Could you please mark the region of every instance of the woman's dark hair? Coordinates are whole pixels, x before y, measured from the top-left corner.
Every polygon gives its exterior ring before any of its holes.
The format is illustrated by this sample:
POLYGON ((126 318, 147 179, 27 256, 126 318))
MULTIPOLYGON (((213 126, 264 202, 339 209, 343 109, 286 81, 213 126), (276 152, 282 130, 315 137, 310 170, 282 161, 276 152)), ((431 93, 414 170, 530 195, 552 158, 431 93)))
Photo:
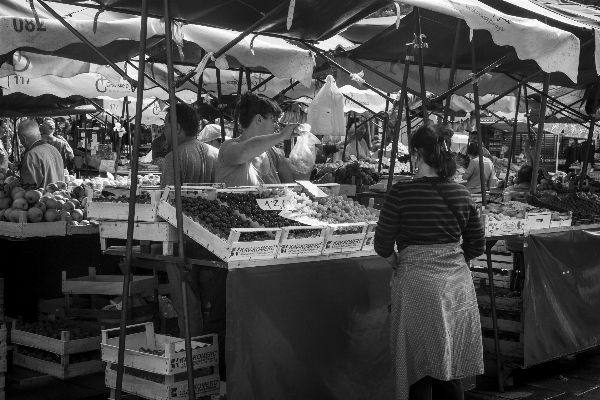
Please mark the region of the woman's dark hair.
POLYGON ((467 154, 471 156, 475 157, 479 156, 479 148, 477 143, 475 142, 470 142, 467 148, 467 154))
POLYGON ((264 117, 272 116, 277 119, 281 113, 281 108, 276 102, 266 97, 248 91, 241 95, 237 103, 236 108, 238 115, 239 122, 243 128, 247 128, 250 124, 252 120, 256 115, 260 115, 264 117))
MULTIPOLYGON (((184 132, 186 136, 196 136, 198 132, 199 128, 199 121, 198 116, 196 111, 193 107, 183 103, 176 103, 176 114, 177 122, 181 128, 184 132)), ((170 119, 165 119, 165 123, 170 123, 170 119)), ((170 107, 166 109, 167 115, 170 111, 170 107)))
POLYGON ((455 175, 457 168, 456 161, 454 155, 451 151, 451 138, 454 132, 450 128, 433 125, 427 126, 422 125, 410 137, 409 145, 412 153, 421 157, 425 163, 436 170, 437 174, 441 177, 451 177, 455 175))
POLYGON ((533 173, 533 169, 532 166, 526 165, 520 168, 517 174, 518 179, 519 183, 526 183, 531 182, 533 173))

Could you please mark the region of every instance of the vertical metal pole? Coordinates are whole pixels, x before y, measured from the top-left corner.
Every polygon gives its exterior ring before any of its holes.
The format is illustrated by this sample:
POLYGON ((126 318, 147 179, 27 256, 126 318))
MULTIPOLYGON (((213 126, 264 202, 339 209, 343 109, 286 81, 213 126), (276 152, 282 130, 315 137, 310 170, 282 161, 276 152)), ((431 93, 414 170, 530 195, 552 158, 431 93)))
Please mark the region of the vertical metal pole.
POLYGON ((347 118, 346 127, 346 134, 344 138, 344 147, 342 153, 342 161, 344 161, 346 152, 346 148, 348 140, 349 132, 349 131, 351 127, 351 122, 349 114, 350 114, 348 111, 346 118, 347 118))
POLYGON ((221 130, 221 136, 223 141, 225 140, 226 134, 224 124, 224 120, 222 98, 222 91, 221 82, 220 69, 216 68, 217 88, 218 93, 219 111, 219 118, 221 130))
POLYGON ((164 0, 165 32, 165 36, 167 59, 167 70, 170 112, 169 112, 172 136, 173 169, 174 177, 174 191, 175 195, 177 227, 179 267, 184 277, 181 283, 183 309, 184 313, 185 335, 185 345, 187 365, 188 381, 188 399, 195 400, 195 393, 191 342, 190 321, 188 302, 188 285, 185 278, 187 274, 185 262, 185 253, 182 206, 181 189, 181 178, 179 164, 176 105, 177 101, 175 93, 175 88, 176 84, 174 79, 173 60, 173 41, 171 25, 171 19, 170 0, 164 0))
POLYGON ((388 127, 388 122, 389 118, 388 114, 389 104, 389 100, 386 99, 385 114, 386 115, 383 122, 384 123, 382 131, 381 143, 380 150, 378 168, 378 173, 381 173, 383 156, 385 155, 386 142, 387 138, 386 136, 388 127))
POLYGON ((579 191, 583 190, 582 189, 584 178, 586 174, 588 166, 590 149, 592 145, 593 135, 595 126, 596 116, 598 105, 598 100, 600 93, 600 75, 597 79, 596 90, 594 96, 593 108, 589 123, 590 123, 587 140, 587 148, 584 154, 583 164, 579 184, 579 191))
POLYGON ((425 126, 427 126, 428 118, 427 102, 425 82, 424 64, 423 55, 423 44, 421 27, 420 18, 420 11, 419 7, 415 7, 416 15, 417 38, 416 42, 418 46, 419 70, 420 83, 421 89, 422 111, 423 119, 425 126))
POLYGON ((518 125, 517 121, 520 103, 521 93, 523 87, 519 85, 518 92, 516 103, 516 107, 514 121, 513 132, 510 150, 509 151, 509 156, 507 166, 507 170, 504 187, 506 188, 508 186, 508 182, 510 170, 512 159, 515 153, 516 140, 518 125))
MULTIPOLYGON (((405 95, 406 91, 409 72, 412 57, 411 54, 414 43, 409 43, 406 48, 404 70, 402 84, 396 100, 398 104, 397 119, 394 128, 392 139, 392 151, 390 157, 390 162, 387 187, 387 192, 389 192, 392 186, 396 159, 398 150, 398 142, 402 116, 404 109, 404 103, 407 96, 405 95)), ((408 32, 414 35, 415 25, 419 18, 418 13, 413 19, 412 25, 408 32)), ((421 98, 423 105, 426 98, 421 98)), ((410 118, 407 114, 407 119, 410 118)))
POLYGON ((354 112, 354 131, 355 143, 355 147, 356 157, 358 161, 359 159, 359 147, 358 143, 357 126, 357 114, 355 110, 354 112))
POLYGON ((540 158, 543 138, 544 132, 545 116, 547 105, 547 96, 549 88, 550 74, 545 72, 544 74, 543 91, 543 95, 541 100, 540 113, 540 118, 538 124, 538 131, 536 141, 536 145, 533 162, 533 170, 531 184, 530 188, 532 193, 535 194, 537 191, 537 182, 538 172, 540 164, 540 158))
POLYGON ((123 274, 122 306, 119 336, 119 341, 117 367, 117 374, 115 396, 115 400, 120 400, 121 396, 124 368, 124 356, 126 337, 127 314, 129 309, 129 289, 131 277, 131 264, 133 244, 137 182, 138 161, 139 147, 141 131, 141 107, 143 102, 144 80, 143 72, 145 69, 145 59, 144 54, 146 46, 147 27, 148 7, 147 0, 142 0, 141 7, 140 48, 137 95, 135 134, 136 138, 131 165, 132 176, 136 176, 136 179, 132 179, 130 185, 130 193, 128 214, 127 237, 125 259, 123 274))
POLYGON ((250 69, 248 68, 243 68, 245 69, 246 81, 247 87, 249 92, 252 88, 252 85, 250 69))
MULTIPOLYGON (((204 71, 203 71, 199 78, 197 88, 197 95, 196 102, 197 106, 200 106, 203 102, 202 97, 203 79, 204 71)), ((205 53, 204 49, 201 49, 200 54, 200 59, 204 59, 205 53)))
MULTIPOLYGON (((408 100, 408 93, 405 93, 406 99, 405 97, 406 109, 406 118, 407 140, 407 144, 409 143, 411 132, 412 125, 412 121, 410 116, 408 100)), ((409 153, 409 162, 410 172, 413 173, 414 165, 413 167, 412 159, 409 153)))
MULTIPOLYGON (((462 20, 458 18, 457 23, 453 53, 448 86, 448 90, 451 90, 454 85, 456 72, 456 67, 457 57, 460 35, 460 31, 462 20)), ((445 100, 444 114, 443 119, 443 125, 447 124, 450 111, 450 101, 452 96, 450 94, 445 100)))
MULTIPOLYGON (((485 210, 487 204, 486 183, 484 171, 483 149, 482 144, 481 122, 480 117, 480 109, 478 87, 477 81, 473 85, 473 90, 474 96, 476 125, 479 155, 479 169, 482 200, 482 205, 485 210)), ((477 73, 476 61, 475 46, 474 42, 475 38, 474 36, 471 42, 471 48, 472 68, 473 74, 477 73)))
MULTIPOLYGON (((236 106, 234 113, 234 128, 233 137, 235 138, 239 136, 238 112, 237 107, 236 106)), ((238 78, 237 91, 237 95, 238 99, 240 98, 241 94, 243 78, 243 69, 244 68, 240 67, 238 78)))
MULTIPOLYGON (((527 138, 531 138, 531 125, 529 109, 528 102, 527 89, 527 85, 526 85, 524 86, 523 87, 523 92, 525 100, 526 116, 527 134, 527 138)), ((527 159, 527 154, 526 156, 526 161, 527 159)))
POLYGON ((497 321, 497 316, 495 298, 495 294, 493 272, 493 266, 491 256, 491 250, 497 240, 489 241, 491 240, 486 240, 486 247, 485 251, 486 255, 487 263, 489 286, 490 304, 492 315, 493 328, 495 349, 497 374, 498 388, 500 392, 504 392, 504 379, 502 371, 502 360, 500 350, 497 321))
POLYGON ((132 144, 132 136, 130 131, 129 116, 130 118, 129 111, 129 106, 130 102, 128 97, 125 97, 125 104, 124 102, 125 110, 125 117, 124 124, 125 124, 124 128, 125 128, 128 141, 128 145, 130 162, 130 172, 131 174, 131 170, 132 144))

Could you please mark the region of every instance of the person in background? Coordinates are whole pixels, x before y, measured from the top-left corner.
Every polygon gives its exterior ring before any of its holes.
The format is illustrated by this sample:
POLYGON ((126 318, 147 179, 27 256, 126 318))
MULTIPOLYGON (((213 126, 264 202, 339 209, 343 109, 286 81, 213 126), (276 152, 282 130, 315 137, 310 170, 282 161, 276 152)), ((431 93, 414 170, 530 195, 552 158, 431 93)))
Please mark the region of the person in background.
MULTIPOLYGON (((467 155, 469 156, 470 160, 469 164, 462 178, 467 181, 465 185, 467 189, 469 189, 471 193, 481 193, 482 191, 481 187, 479 163, 479 151, 477 143, 471 142, 467 148, 467 155)), ((486 188, 483 190, 488 190, 492 187, 496 187, 496 178, 492 161, 488 158, 484 156, 483 160, 484 162, 484 182, 486 182, 486 188)))
MULTIPOLYGON (((484 157, 490 159, 493 163, 496 159, 496 157, 492 156, 485 146, 482 146, 483 155, 484 157)), ((469 133, 469 144, 473 143, 477 145, 478 142, 477 137, 477 133, 476 131, 469 133)), ((468 146, 461 150, 462 154, 467 154, 468 146)))
POLYGON ((509 187, 504 191, 505 197, 505 201, 509 201, 513 198, 522 197, 530 191, 530 187, 533 176, 533 170, 532 166, 524 165, 519 170, 517 173, 517 182, 514 186, 509 187))
POLYGON ((586 151, 588 154, 588 164, 592 169, 594 166, 594 159, 595 149, 593 145, 588 145, 588 141, 584 140, 579 147, 578 160, 579 161, 583 164, 585 157, 586 151))
POLYGON ((70 170, 71 165, 74 159, 74 153, 71 147, 67 141, 63 138, 59 136, 54 136, 55 128, 55 123, 52 118, 46 117, 44 120, 40 128, 40 132, 44 140, 49 144, 53 146, 58 150, 61 155, 63 161, 63 165, 70 170))
POLYGON ((7 121, 3 119, 0 119, 0 141, 4 148, 6 152, 10 154, 11 149, 12 133, 10 129, 7 121))
MULTIPOLYGON (((154 160, 166 157, 167 154, 171 152, 171 148, 170 144, 167 140, 163 130, 163 133, 155 138, 151 143, 152 159, 154 160)), ((165 125, 169 123, 166 119, 165 125)))
POLYGON ((354 130, 354 127, 351 128, 349 134, 344 156, 347 160, 352 156, 356 157, 359 160, 369 158, 371 154, 366 142, 364 138, 366 134, 366 129, 364 125, 363 125, 354 130), (357 152, 357 140, 358 142, 358 155, 357 152))
POLYGON ((385 259, 393 269, 390 319, 392 360, 395 378, 395 400, 411 399, 464 400, 464 393, 460 378, 482 374, 484 369, 480 319, 476 295, 468 263, 483 253, 485 245, 484 228, 478 211, 468 190, 452 180, 457 168, 451 149, 450 128, 431 126, 420 126, 412 136, 409 143, 411 154, 416 157, 417 176, 413 181, 394 183, 384 202, 375 233, 374 244, 376 253, 385 259))
POLYGON ((27 184, 35 184, 37 188, 44 188, 50 183, 64 181, 64 168, 61 155, 55 147, 45 141, 40 133, 39 126, 35 120, 27 120, 20 123, 17 130, 18 130, 19 139, 25 148, 20 169, 20 176, 22 181, 27 184))
POLYGON ((565 158, 565 166, 566 172, 569 172, 569 169, 572 164, 576 162, 579 156, 579 150, 577 145, 574 139, 570 138, 568 142, 568 146, 563 152, 563 154, 565 158))
MULTIPOLYGON (((216 149, 204 143, 200 142, 197 138, 199 122, 196 110, 187 104, 177 103, 175 109, 177 121, 177 127, 175 131, 171 130, 170 113, 174 111, 167 107, 164 128, 165 139, 170 143, 173 135, 177 135, 178 141, 178 154, 181 183, 214 183, 214 167, 218 154, 216 149)), ((188 284, 188 303, 190 315, 190 329, 192 337, 201 335, 203 330, 203 321, 201 299, 202 288, 198 271, 194 270, 188 274, 187 280, 188 284)), ((173 306, 178 316, 178 324, 181 336, 185 331, 185 323, 183 311, 182 282, 183 277, 177 264, 167 262, 166 266, 172 297, 173 306)), ((173 159, 173 152, 169 152, 164 159, 161 187, 174 186, 173 159)))
POLYGON ((217 149, 220 148, 223 141, 221 131, 220 125, 214 124, 207 124, 201 131, 198 136, 198 140, 217 149))
POLYGON ((275 133, 281 109, 277 103, 266 97, 257 95, 251 92, 246 92, 240 98, 237 104, 238 115, 241 135, 222 143, 219 152, 216 169, 216 182, 225 183, 228 187, 239 186, 256 186, 263 183, 268 184, 290 183, 294 181, 292 172, 283 151, 275 146, 279 143, 290 138, 298 124, 289 124, 281 129, 280 133, 275 133))

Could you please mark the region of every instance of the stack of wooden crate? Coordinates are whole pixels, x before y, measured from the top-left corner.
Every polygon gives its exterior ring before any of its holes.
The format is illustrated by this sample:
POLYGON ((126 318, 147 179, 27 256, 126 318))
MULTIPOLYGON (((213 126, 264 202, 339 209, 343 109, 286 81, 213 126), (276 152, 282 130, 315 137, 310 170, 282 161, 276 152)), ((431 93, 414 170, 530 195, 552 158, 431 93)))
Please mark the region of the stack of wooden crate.
POLYGON ((0 400, 5 400, 5 376, 7 369, 7 330, 6 325, 4 322, 4 279, 0 277, 0 400))
MULTIPOLYGON (((152 323, 127 326, 124 355, 124 372, 122 384, 122 392, 153 400, 188 399, 187 358, 184 340, 155 333, 152 323)), ((194 373, 194 384, 196 398, 218 397, 220 390, 218 338, 216 334, 197 337, 191 342, 194 373)), ((119 345, 119 329, 111 329, 102 331, 102 359, 107 362, 105 380, 106 384, 111 390, 110 398, 115 398, 115 393, 117 373, 117 364, 119 345)))

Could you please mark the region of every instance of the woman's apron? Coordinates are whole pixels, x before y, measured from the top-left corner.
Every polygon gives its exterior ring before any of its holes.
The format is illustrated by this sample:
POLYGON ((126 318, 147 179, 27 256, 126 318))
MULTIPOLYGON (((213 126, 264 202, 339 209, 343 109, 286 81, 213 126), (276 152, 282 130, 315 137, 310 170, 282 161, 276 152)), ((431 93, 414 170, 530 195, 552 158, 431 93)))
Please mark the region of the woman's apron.
POLYGON ((480 374, 484 372, 481 328, 476 296, 470 272, 459 244, 420 245, 412 245, 401 251, 398 256, 398 265, 394 270, 392 282, 391 331, 391 345, 396 389, 395 400, 408 400, 409 386, 425 376, 447 381, 480 374))

